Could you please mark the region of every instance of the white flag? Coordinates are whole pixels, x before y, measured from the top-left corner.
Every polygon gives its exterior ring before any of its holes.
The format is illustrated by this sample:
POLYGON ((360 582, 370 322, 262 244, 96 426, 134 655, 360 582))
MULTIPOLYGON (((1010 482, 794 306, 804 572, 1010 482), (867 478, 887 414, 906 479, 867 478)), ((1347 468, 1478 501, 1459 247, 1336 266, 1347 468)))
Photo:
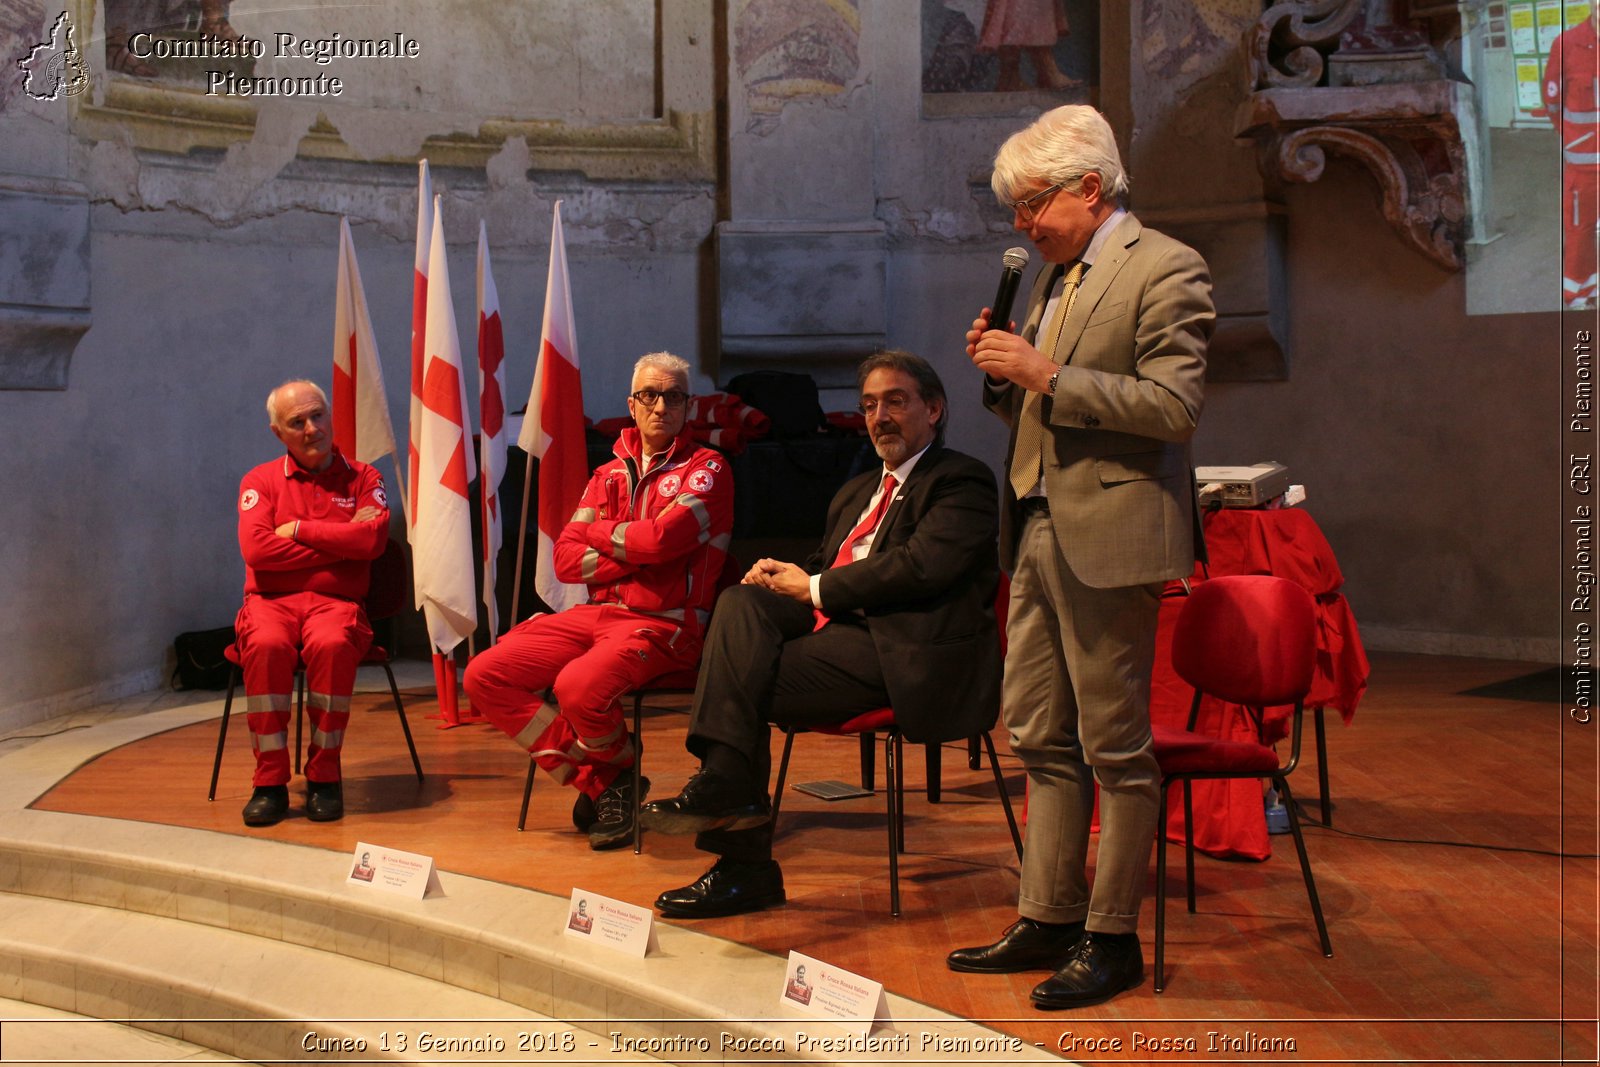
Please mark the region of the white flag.
POLYGON ((561 583, 554 573, 553 544, 575 511, 589 477, 585 436, 581 379, 559 201, 554 206, 548 277, 540 347, 535 374, 518 443, 525 453, 539 460, 537 543, 535 585, 539 597, 556 612, 586 601, 586 587, 561 583))
POLYGON ((416 501, 413 541, 415 583, 434 648, 447 654, 477 627, 474 559, 472 550, 469 485, 474 473, 465 382, 450 289, 440 202, 435 198, 429 259, 424 358, 420 399, 421 416, 415 430, 419 459, 413 490, 416 501))
POLYGON ((346 456, 370 464, 387 455, 398 455, 383 382, 382 367, 347 218, 341 218, 336 295, 332 389, 334 441, 346 456))

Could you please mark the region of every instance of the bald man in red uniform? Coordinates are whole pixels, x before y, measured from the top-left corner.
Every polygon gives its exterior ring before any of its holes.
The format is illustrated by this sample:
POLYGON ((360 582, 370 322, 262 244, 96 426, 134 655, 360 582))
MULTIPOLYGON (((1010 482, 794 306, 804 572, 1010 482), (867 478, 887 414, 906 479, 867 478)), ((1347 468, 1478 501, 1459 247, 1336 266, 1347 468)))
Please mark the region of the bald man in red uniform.
POLYGON ((357 666, 373 638, 363 606, 372 562, 387 544, 389 516, 381 477, 374 468, 344 456, 333 444, 327 397, 315 383, 295 379, 272 390, 267 402, 271 430, 286 447, 286 454, 252 469, 240 483, 238 536, 245 565, 245 596, 236 623, 256 765, 253 794, 242 814, 246 826, 270 826, 287 815, 290 770, 287 731, 296 668, 303 661, 307 678, 307 708, 312 730, 305 771, 307 782, 306 816, 313 821, 334 821, 343 815, 340 756, 357 666))

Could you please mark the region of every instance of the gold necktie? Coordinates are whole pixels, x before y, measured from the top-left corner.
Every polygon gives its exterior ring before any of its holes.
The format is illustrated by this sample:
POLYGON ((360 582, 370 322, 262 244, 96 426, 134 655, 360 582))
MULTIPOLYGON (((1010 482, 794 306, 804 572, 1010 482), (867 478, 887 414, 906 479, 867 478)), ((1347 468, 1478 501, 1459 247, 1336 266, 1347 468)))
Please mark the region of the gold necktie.
MULTIPOLYGON (((1043 449, 1047 434, 1043 421, 1043 393, 1028 391, 1025 396, 1018 418, 1016 440, 1009 472, 1009 480, 1018 499, 1031 491, 1041 478, 1043 449)), ((1062 292, 1050 321, 1043 334, 1048 341, 1039 349, 1058 363, 1061 358, 1058 347, 1063 328, 1075 302, 1086 266, 1080 259, 1066 274, 1062 292)))

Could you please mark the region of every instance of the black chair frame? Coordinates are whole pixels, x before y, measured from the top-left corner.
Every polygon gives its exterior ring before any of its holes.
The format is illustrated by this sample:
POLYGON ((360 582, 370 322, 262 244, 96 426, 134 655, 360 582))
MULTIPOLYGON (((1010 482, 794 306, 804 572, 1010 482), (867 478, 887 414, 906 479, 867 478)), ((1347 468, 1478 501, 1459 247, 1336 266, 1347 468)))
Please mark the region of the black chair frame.
MULTIPOLYGON (((207 800, 214 801, 217 788, 232 706, 237 687, 242 681, 242 666, 233 664, 222 716, 220 721, 218 737, 207 800)), ((384 670, 418 781, 424 781, 424 774, 400 695, 395 677, 386 655, 382 660, 373 661, 384 670)), ((293 767, 296 774, 300 773, 306 686, 304 666, 296 668, 295 745, 293 767)))
MULTIPOLYGON (((1304 702, 1296 702, 1292 721, 1290 758, 1274 770, 1255 773, 1240 771, 1175 772, 1163 775, 1160 791, 1161 819, 1157 834, 1157 891, 1154 989, 1158 994, 1165 989, 1164 954, 1165 942, 1166 866, 1168 791, 1173 782, 1182 782, 1185 822, 1185 863, 1187 908, 1191 914, 1196 912, 1192 789, 1192 781, 1254 778, 1273 782, 1283 800, 1324 957, 1332 958, 1333 952, 1304 840, 1296 803, 1287 780, 1299 763, 1304 702)), ((1187 727, 1192 733, 1198 719, 1203 694, 1195 692, 1187 727)), ((1260 711, 1251 709, 1260 736, 1260 711)))
MULTIPOLYGON (((642 745, 641 740, 642 711, 646 700, 668 695, 693 695, 694 687, 656 687, 646 686, 633 691, 632 729, 636 747, 635 759, 631 770, 635 810, 634 815, 633 850, 636 855, 642 852, 642 833, 637 811, 642 804, 641 790, 642 778, 642 745)), ((536 762, 529 758, 517 825, 518 832, 524 831, 537 767, 536 762)))
MULTIPOLYGON (((905 852, 903 738, 898 728, 890 726, 874 731, 863 731, 859 734, 864 751, 870 749, 873 736, 880 731, 884 734, 884 749, 887 849, 890 880, 891 914, 898 919, 901 913, 898 855, 905 852)), ((974 746, 980 737, 986 747, 998 794, 1001 800, 1016 854, 1020 863, 1023 851, 1021 836, 990 732, 985 730, 967 740, 974 746)), ((795 735, 810 730, 794 727, 784 727, 785 742, 772 799, 772 820, 775 825, 778 818, 795 735)), ((863 788, 872 789, 865 765, 863 771, 863 788)), ((938 763, 930 757, 930 776, 936 776, 938 763)), ((931 744, 926 746, 931 754, 939 747, 931 744)), ((937 797, 930 793, 930 802, 937 802, 937 797)))

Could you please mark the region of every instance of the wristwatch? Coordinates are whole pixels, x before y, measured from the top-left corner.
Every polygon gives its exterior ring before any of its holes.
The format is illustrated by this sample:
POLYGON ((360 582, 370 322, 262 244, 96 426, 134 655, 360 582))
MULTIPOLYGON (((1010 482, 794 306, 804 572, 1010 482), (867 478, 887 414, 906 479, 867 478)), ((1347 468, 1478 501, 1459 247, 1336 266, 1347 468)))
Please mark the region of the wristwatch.
POLYGON ((1056 392, 1060 373, 1060 368, 1052 374, 1047 383, 1046 394, 1053 397, 1056 392))

